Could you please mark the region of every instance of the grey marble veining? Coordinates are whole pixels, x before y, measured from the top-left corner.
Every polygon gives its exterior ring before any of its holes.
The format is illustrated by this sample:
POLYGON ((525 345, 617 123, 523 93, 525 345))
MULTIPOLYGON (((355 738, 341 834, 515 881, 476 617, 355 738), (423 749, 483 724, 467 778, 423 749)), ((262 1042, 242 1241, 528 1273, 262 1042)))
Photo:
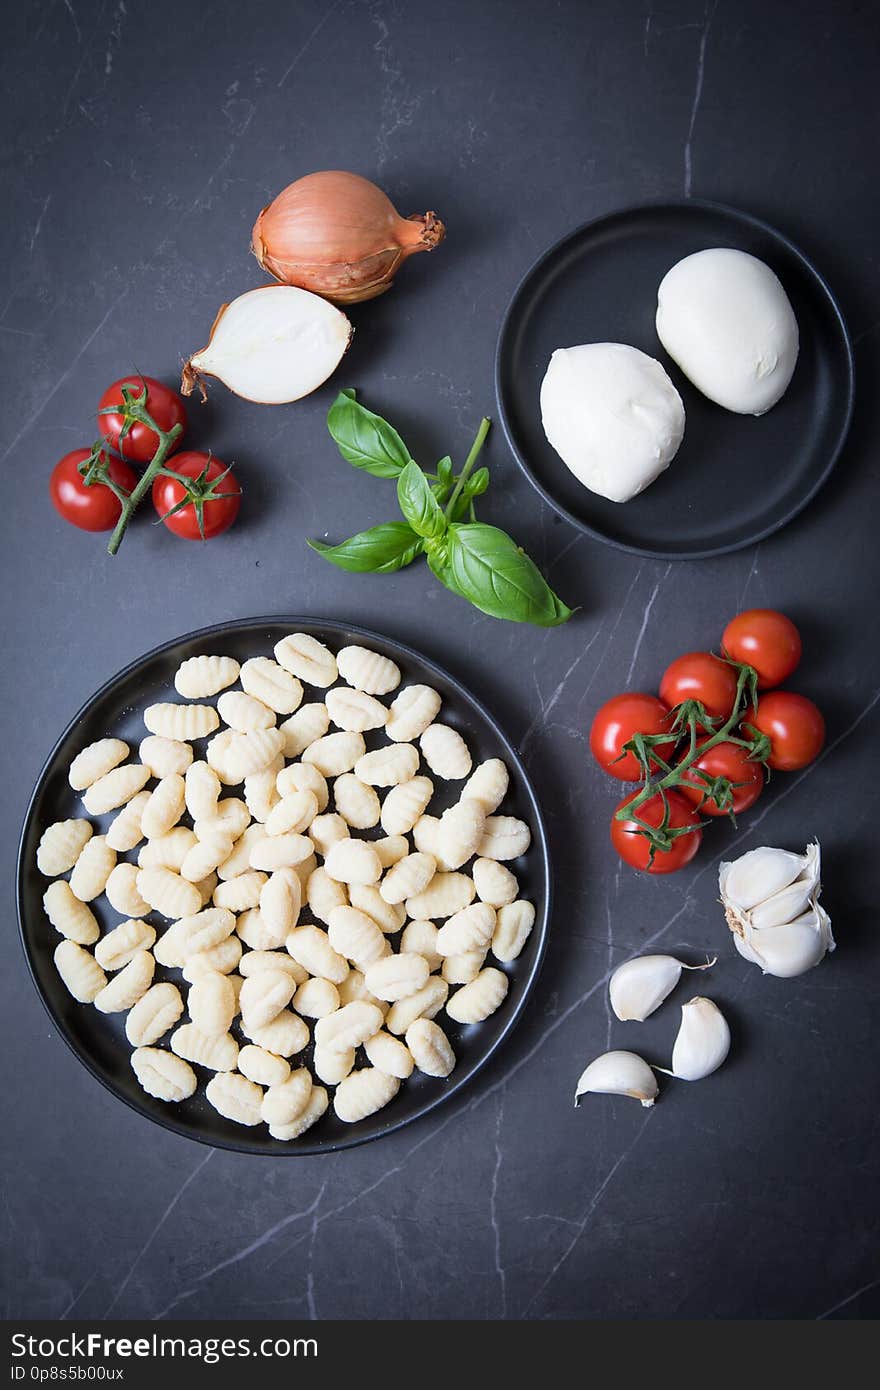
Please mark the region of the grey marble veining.
POLYGON ((9 110, 3 162, 7 215, 0 224, 5 700, 6 967, 2 983, 8 1082, 3 1164, 7 1315, 54 1317, 850 1317, 878 1313, 876 1089, 876 799, 866 771, 876 756, 880 671, 874 649, 878 464, 876 182, 866 146, 876 111, 877 22, 871 6, 815 0, 797 6, 694 0, 582 3, 269 0, 258 6, 184 0, 39 0, 10 12, 0 66, 9 110), (547 812, 556 872, 556 904, 548 962, 515 1037, 461 1101, 383 1141, 321 1160, 257 1160, 201 1148, 141 1121, 96 1085, 52 1032, 18 952, 12 902, 13 850, 30 788, 58 731, 95 687, 150 646, 208 622, 282 610, 351 619, 421 646, 491 705, 524 754, 547 812), (246 249, 255 213, 293 176, 319 167, 350 167, 380 179, 404 212, 435 207, 450 227, 442 249, 407 263, 392 294, 351 312, 358 332, 336 385, 356 384, 423 458, 464 454, 481 414, 494 413, 492 363, 499 318, 519 277, 538 252, 575 224, 626 204, 666 196, 715 197, 769 218, 813 255, 840 295, 854 338, 861 389, 853 434, 831 484, 794 526, 749 551, 693 565, 642 561, 582 538, 541 503, 494 434, 486 451, 494 482, 481 514, 516 533, 579 616, 551 633, 491 622, 431 582, 424 571, 361 580, 336 572, 305 548, 305 536, 341 536, 395 514, 390 489, 343 466, 324 432, 331 385, 294 408, 264 409, 214 390, 208 407, 191 406, 192 442, 239 464, 247 493, 240 524, 220 545, 188 546, 139 519, 114 563, 96 540, 55 522, 44 489, 56 457, 93 439, 96 398, 107 383, 133 367, 173 381, 180 358, 202 343, 219 303, 262 280, 246 249), (828 712, 829 746, 814 767, 775 783, 737 833, 716 826, 690 870, 649 882, 616 863, 606 835, 616 791, 589 761, 586 732, 597 704, 629 683, 650 689, 677 652, 716 643, 727 616, 754 603, 782 607, 801 624, 807 648, 797 684, 828 712), (669 1086, 654 1110, 595 1097, 574 1111, 572 1086, 585 1061, 610 1044, 667 1057, 678 1019, 671 1005, 637 1029, 609 1015, 604 982, 618 961, 649 947, 720 955, 710 990, 729 1012, 736 1042, 728 1065, 705 1084, 669 1086), (716 867, 731 845, 799 844, 815 833, 823 841, 827 901, 840 947, 828 964, 795 982, 764 980, 731 951, 716 898, 716 867))

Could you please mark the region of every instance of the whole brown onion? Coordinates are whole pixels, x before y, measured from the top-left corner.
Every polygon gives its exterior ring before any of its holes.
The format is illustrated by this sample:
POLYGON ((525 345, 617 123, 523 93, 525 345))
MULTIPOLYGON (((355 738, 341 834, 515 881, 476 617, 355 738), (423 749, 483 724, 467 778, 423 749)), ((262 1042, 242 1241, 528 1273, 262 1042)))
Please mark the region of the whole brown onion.
POLYGON ((434 249, 445 236, 445 227, 433 211, 403 219, 383 191, 362 176, 342 171, 324 171, 303 177, 287 187, 259 214, 252 233, 252 249, 261 266, 282 283, 307 289, 337 303, 355 303, 375 297, 388 290, 402 261, 416 252, 434 249))

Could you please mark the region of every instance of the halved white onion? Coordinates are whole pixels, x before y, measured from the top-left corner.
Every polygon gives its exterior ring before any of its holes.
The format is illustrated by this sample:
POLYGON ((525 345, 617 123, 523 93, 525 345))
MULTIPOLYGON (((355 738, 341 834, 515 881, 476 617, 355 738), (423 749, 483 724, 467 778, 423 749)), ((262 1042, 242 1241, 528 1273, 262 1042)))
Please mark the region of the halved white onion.
POLYGON ((181 391, 188 396, 197 385, 205 395, 203 377, 216 377, 237 395, 257 403, 278 404, 291 402, 310 394, 332 374, 346 351, 354 329, 343 312, 312 292, 289 286, 268 286, 246 292, 221 308, 212 328, 208 345, 192 355, 183 368, 181 391))

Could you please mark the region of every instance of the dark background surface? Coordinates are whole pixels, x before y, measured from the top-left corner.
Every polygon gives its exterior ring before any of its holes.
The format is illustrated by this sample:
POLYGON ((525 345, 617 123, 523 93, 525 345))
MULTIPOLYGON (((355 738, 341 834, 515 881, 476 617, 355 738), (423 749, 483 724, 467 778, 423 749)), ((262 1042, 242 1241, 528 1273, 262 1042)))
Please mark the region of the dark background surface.
MULTIPOLYGON (((880 679, 875 651, 878 303, 874 142, 878 23, 871 3, 585 3, 194 3, 43 0, 8 10, 0 70, 9 113, 3 150, 6 216, 0 224, 5 665, 5 1189, 7 1317, 852 1317, 878 1313, 876 1112, 876 792, 869 779, 880 679), (147 648, 206 623, 272 611, 349 619, 412 642, 470 684, 521 747, 547 812, 556 867, 556 908, 547 963, 520 1030, 473 1090, 446 1110, 386 1140, 325 1159, 257 1160, 201 1148, 136 1117, 93 1082, 50 1029, 17 946, 12 895, 14 848, 30 789, 57 734, 92 690, 147 648), (390 579, 339 574, 305 549, 305 535, 341 536, 390 515, 390 493, 341 463, 323 428, 333 389, 351 383, 396 422, 417 456, 463 455, 481 414, 494 412, 492 362, 499 319, 520 276, 541 249, 581 221, 638 201, 685 195, 725 200, 776 223, 811 255, 840 295, 854 340, 860 389, 853 435, 829 487, 789 530, 751 550, 710 562, 641 562, 586 539, 557 519, 520 476, 497 431, 487 450, 495 481, 482 516, 514 530, 579 614, 565 629, 543 632, 484 619, 415 569, 390 579), (49 510, 44 481, 59 454, 91 441, 99 391, 132 367, 173 381, 179 358, 203 342, 219 302, 263 281, 246 248, 254 215, 288 180, 319 167, 350 167, 381 181, 404 212, 436 207, 451 231, 440 252, 408 263, 393 294, 351 312, 358 334, 339 379, 302 405, 269 410, 216 391, 205 409, 193 408, 193 440, 240 464, 248 494, 239 527, 207 550, 172 539, 141 517, 114 562, 97 539, 64 527, 49 510), (827 710, 829 747, 812 770, 777 781, 736 837, 740 849, 821 839, 837 955, 797 981, 767 980, 733 953, 716 899, 717 864, 734 835, 716 827, 693 867, 664 881, 643 880, 616 863, 606 837, 615 790, 589 761, 585 733, 597 704, 627 684, 650 688, 677 652, 715 643, 730 614, 755 603, 780 606, 801 624, 807 650, 797 684, 827 710), (573 1110, 572 1087, 585 1062, 610 1043, 668 1057, 679 1015, 672 1004, 640 1028, 608 1019, 604 981, 610 967, 646 946, 721 956, 708 990, 728 1011, 736 1041, 728 1065, 703 1085, 669 1084, 655 1109, 598 1097, 573 1110)), ((718 507, 737 478, 718 478, 718 507)))

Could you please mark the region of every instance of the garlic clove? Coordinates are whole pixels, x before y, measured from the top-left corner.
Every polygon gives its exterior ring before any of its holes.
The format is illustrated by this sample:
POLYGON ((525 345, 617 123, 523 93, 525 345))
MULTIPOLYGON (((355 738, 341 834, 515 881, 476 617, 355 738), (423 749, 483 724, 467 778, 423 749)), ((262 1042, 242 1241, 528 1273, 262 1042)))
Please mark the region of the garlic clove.
POLYGON ((205 396, 203 377, 214 376, 240 397, 264 404, 290 403, 311 393, 333 373, 347 349, 354 329, 344 314, 323 298, 299 288, 279 285, 250 290, 222 307, 214 323, 207 346, 192 355, 184 367, 181 388, 183 395, 190 395, 197 385, 205 396))
POLYGON ((645 1108, 653 1105, 659 1089, 655 1075, 646 1062, 636 1054, 628 1051, 611 1051, 600 1056, 587 1066, 576 1085, 575 1105, 583 1094, 589 1093, 626 1095, 638 1099, 645 1108))
POLYGON ((757 930, 776 927, 791 922, 805 911, 814 887, 809 880, 802 877, 755 906, 749 913, 749 924, 757 930))
POLYGON ((679 981, 683 964, 672 956, 656 954, 638 957, 624 963, 613 972, 609 982, 609 995, 611 1006, 617 1018, 622 1021, 643 1021, 659 1007, 679 981))
POLYGON ((749 912, 757 905, 794 882, 808 864, 808 857, 769 847, 761 847, 745 854, 732 863, 721 863, 719 879, 722 897, 741 912, 749 912))
POLYGON ((673 1050, 672 1061, 672 1073, 676 1078, 691 1081, 702 1079, 718 1069, 727 1057, 730 1045, 729 1027, 722 1013, 712 1001, 703 997, 697 997, 682 1006, 682 1020, 673 1050))
POLYGON ((747 947, 749 954, 740 948, 741 938, 736 937, 735 941, 742 954, 759 965, 764 973, 779 978, 793 978, 815 967, 835 947, 829 916, 817 903, 793 922, 760 931, 749 929, 742 944, 747 947))
POLYGON ((656 954, 637 957, 624 963, 615 970, 609 980, 609 996, 612 1009, 620 1021, 643 1021, 663 1003, 677 983, 683 970, 706 970, 716 963, 714 958, 702 965, 690 966, 669 955, 656 954))

